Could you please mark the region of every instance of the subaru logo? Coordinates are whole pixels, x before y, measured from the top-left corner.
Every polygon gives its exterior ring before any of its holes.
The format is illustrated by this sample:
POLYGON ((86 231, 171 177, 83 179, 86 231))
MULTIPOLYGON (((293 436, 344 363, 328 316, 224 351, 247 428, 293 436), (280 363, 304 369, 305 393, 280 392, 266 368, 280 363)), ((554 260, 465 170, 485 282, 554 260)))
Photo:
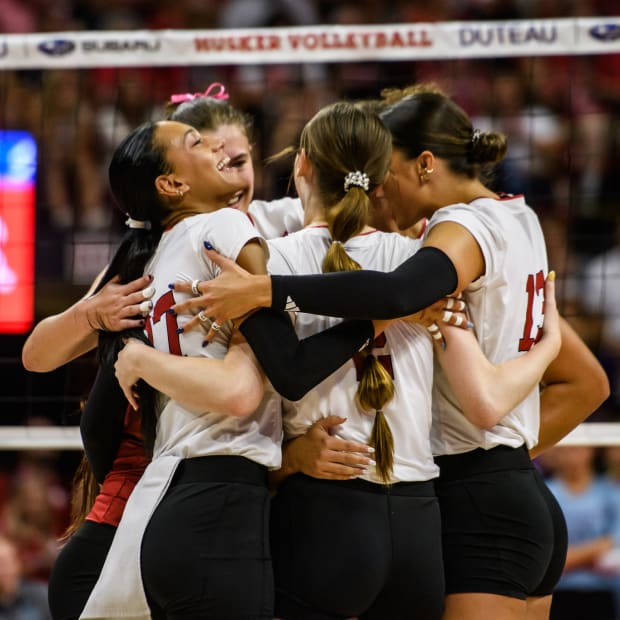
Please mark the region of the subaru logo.
POLYGON ((75 45, 72 41, 66 40, 59 39, 55 40, 45 41, 38 45, 38 48, 41 52, 50 56, 62 56, 71 53, 75 49, 75 45))
POLYGON ((601 41, 614 41, 620 39, 620 24, 604 24, 592 27, 589 31, 592 37, 601 41))

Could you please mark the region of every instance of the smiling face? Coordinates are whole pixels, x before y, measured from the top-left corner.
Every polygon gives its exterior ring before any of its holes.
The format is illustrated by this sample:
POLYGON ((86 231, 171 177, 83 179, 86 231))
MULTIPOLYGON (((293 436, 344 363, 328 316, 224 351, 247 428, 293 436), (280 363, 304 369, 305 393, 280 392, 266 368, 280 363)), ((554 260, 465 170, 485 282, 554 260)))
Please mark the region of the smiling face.
POLYGON ((237 193, 245 187, 246 183, 237 170, 229 166, 230 159, 224 150, 225 141, 218 137, 205 138, 195 129, 187 125, 173 121, 163 121, 157 124, 156 141, 164 148, 166 161, 170 164, 171 172, 167 175, 163 175, 179 194, 185 197, 188 204, 200 203, 211 206, 223 206, 237 193))
POLYGON ((244 185, 235 195, 228 205, 247 213, 254 191, 254 171, 250 144, 245 130, 237 124, 222 124, 214 130, 205 130, 200 133, 208 140, 222 139, 225 141, 224 150, 230 159, 229 168, 237 170, 239 181, 244 185))

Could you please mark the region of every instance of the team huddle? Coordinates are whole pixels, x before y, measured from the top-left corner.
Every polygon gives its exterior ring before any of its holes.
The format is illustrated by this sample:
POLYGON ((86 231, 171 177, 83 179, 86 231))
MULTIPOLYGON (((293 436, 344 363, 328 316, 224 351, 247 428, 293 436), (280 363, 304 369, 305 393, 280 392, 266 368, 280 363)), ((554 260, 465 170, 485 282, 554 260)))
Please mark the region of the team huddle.
POLYGON ((127 219, 127 232, 113 258, 83 300, 38 324, 23 347, 24 366, 46 372, 97 347, 100 366, 80 422, 85 454, 76 487, 75 521, 56 562, 48 589, 53 619, 164 619, 401 620, 547 619, 566 556, 567 538, 563 513, 531 459, 580 424, 607 396, 609 387, 602 367, 556 309, 554 283, 538 218, 522 196, 499 194, 484 183, 488 173, 508 150, 504 135, 475 129, 465 111, 431 84, 384 91, 376 101, 336 102, 318 111, 301 132, 291 173, 298 199, 254 201, 249 118, 228 103, 224 90, 168 104, 165 119, 136 127, 116 148, 108 171, 112 194, 127 219))

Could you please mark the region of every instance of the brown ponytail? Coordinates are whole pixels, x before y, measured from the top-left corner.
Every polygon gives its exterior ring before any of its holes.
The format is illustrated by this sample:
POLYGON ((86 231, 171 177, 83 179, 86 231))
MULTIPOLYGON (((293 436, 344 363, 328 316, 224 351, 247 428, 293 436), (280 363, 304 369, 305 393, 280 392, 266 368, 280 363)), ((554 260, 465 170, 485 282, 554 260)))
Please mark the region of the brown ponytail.
MULTIPOLYGON (((391 137, 383 123, 379 120, 373 107, 340 102, 323 109, 305 126, 300 139, 300 146, 312 163, 332 240, 323 261, 323 272, 360 270, 361 266, 346 253, 344 245, 348 240, 362 232, 367 223, 371 208, 370 193, 383 182, 389 166, 391 154, 391 137)), ((370 441, 374 448, 378 474, 385 483, 390 483, 393 466, 393 436, 382 408, 393 398, 395 388, 391 375, 375 357, 370 346, 363 353, 364 359, 356 397, 361 408, 375 416, 370 441)))

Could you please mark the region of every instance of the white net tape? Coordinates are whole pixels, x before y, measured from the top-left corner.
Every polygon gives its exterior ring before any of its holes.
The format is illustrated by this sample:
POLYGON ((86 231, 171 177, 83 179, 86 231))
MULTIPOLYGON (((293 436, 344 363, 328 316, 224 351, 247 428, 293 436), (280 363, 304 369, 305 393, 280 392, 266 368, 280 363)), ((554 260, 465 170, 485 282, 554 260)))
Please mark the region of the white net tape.
MULTIPOLYGON (((5 426, 0 428, 0 450, 31 450, 44 449, 67 450, 82 450, 82 443, 78 427, 38 427, 16 426, 5 426)), ((601 446, 620 445, 620 423, 600 423, 584 423, 579 426, 560 442, 561 445, 584 445, 601 446)))
POLYGON ((385 25, 321 26, 252 29, 62 32, 0 36, 0 69, 68 68, 128 66, 222 65, 249 64, 417 60, 599 54, 620 53, 620 17, 598 17, 500 21, 418 23, 385 25))

